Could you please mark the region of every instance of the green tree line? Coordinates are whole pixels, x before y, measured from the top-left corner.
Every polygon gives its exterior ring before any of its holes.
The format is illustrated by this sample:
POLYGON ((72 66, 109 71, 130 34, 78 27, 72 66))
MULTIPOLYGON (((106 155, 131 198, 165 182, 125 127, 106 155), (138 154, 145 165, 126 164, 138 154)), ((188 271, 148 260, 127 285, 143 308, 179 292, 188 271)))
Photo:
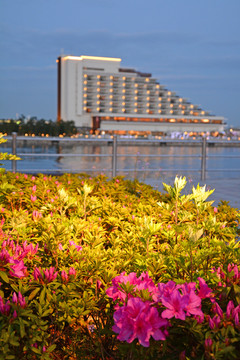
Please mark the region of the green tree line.
POLYGON ((37 117, 31 117, 30 119, 26 119, 23 115, 18 120, 10 119, 6 119, 0 120, 0 133, 5 133, 3 134, 11 135, 12 132, 16 132, 20 135, 29 134, 29 135, 34 134, 37 136, 42 136, 42 134, 52 136, 57 136, 61 135, 70 136, 77 133, 77 129, 75 125, 74 121, 66 121, 60 120, 62 121, 57 122, 50 120, 41 119, 37 119, 37 117))

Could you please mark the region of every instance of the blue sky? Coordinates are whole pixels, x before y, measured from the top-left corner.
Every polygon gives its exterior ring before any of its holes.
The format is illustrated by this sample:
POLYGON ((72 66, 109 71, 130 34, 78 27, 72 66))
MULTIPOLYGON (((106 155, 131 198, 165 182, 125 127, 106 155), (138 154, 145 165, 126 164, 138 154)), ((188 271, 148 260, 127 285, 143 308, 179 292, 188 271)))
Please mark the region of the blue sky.
POLYGON ((229 125, 240 127, 239 101, 240 97, 240 0, 234 0, 127 0, 0 0, 0 118, 16 118, 16 114, 55 120, 57 111, 57 77, 56 58, 61 54, 122 57, 122 67, 132 67, 140 71, 149 72, 170 90, 216 115, 226 117, 229 125))

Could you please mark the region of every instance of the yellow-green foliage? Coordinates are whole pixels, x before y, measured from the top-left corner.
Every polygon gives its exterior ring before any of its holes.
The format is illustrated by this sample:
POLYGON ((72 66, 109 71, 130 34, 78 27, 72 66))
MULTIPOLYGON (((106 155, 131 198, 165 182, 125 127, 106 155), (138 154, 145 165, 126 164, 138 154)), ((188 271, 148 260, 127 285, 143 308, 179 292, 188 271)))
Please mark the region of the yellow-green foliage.
MULTIPOLYGON (((110 286, 113 278, 123 272, 135 272, 139 275, 146 270, 156 283, 172 280, 178 283, 194 281, 200 276, 211 284, 216 283, 216 279, 212 273, 212 268, 221 266, 225 269, 229 263, 239 264, 239 227, 240 215, 238 210, 230 208, 226 203, 221 203, 217 209, 206 198, 211 194, 202 187, 193 188, 192 193, 187 195, 181 193, 186 183, 185 178, 177 178, 172 186, 164 184, 166 192, 160 193, 151 187, 136 180, 132 182, 121 177, 111 179, 101 176, 92 179, 85 174, 75 175, 66 174, 60 177, 45 176, 41 174, 36 177, 29 175, 5 173, 0 176, 0 214, 2 220, 0 246, 4 247, 4 242, 11 241, 16 245, 22 246, 25 242, 39 247, 36 254, 23 256, 25 276, 11 276, 11 264, 0 257, 0 274, 1 280, 0 295, 5 303, 12 300, 13 292, 20 292, 26 299, 28 307, 18 310, 18 318, 10 323, 4 318, 0 323, 0 331, 2 335, 0 342, 0 359, 49 359, 129 359, 123 344, 120 356, 119 343, 111 329, 113 322, 112 318, 113 307, 105 293, 106 288, 110 286), (49 283, 34 279, 34 271, 37 267, 42 271, 54 266, 54 271, 58 273, 55 280, 49 283), (61 275, 62 270, 68 272, 73 267, 77 273, 66 282, 61 275), (89 326, 95 329, 92 333, 89 326)), ((140 348, 137 356, 143 356, 140 348)))

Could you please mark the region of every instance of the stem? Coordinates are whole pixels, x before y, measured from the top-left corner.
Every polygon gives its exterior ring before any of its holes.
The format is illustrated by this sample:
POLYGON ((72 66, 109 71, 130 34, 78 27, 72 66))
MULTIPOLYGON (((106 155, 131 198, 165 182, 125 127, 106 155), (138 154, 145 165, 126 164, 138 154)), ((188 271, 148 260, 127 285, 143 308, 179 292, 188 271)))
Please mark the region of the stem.
MULTIPOLYGON (((175 225, 179 224, 178 223, 178 202, 176 199, 175 208, 175 225)), ((175 232, 175 242, 177 245, 177 232, 175 232)))
POLYGON ((192 251, 192 247, 190 247, 190 262, 191 266, 190 277, 192 283, 193 280, 193 264, 192 251))

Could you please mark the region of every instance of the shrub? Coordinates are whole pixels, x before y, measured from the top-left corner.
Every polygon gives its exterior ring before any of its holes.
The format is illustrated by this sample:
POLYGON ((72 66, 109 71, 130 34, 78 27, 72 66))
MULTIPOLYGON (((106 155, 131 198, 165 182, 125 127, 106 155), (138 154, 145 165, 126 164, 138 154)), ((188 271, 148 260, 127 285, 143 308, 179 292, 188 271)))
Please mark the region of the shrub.
POLYGON ((230 208, 225 202, 216 207, 206 200, 211 193, 202 187, 193 188, 191 194, 181 195, 186 183, 185 178, 176 178, 173 186, 165 184, 166 193, 161 193, 136 180, 132 182, 121 177, 108 179, 104 176, 92 178, 84 174, 74 175, 66 174, 60 177, 5 173, 0 175, 0 250, 0 334, 0 359, 109 359, 237 359, 240 349, 239 307, 240 297, 239 210, 230 208))

